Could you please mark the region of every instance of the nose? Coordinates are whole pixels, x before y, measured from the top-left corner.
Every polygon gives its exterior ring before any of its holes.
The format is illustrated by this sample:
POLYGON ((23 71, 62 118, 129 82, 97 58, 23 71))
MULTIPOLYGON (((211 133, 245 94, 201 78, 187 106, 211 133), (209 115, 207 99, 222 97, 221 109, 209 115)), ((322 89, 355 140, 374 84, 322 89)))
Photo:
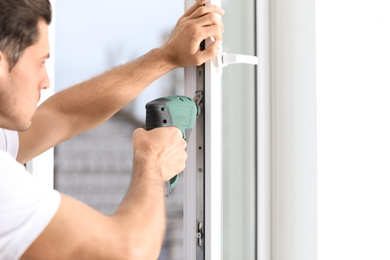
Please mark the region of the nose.
POLYGON ((46 77, 46 78, 42 84, 42 89, 48 89, 50 86, 50 81, 49 77, 46 77))
POLYGON ((42 79, 40 83, 40 89, 48 89, 50 86, 50 80, 46 70, 45 68, 43 75, 44 74, 42 79))

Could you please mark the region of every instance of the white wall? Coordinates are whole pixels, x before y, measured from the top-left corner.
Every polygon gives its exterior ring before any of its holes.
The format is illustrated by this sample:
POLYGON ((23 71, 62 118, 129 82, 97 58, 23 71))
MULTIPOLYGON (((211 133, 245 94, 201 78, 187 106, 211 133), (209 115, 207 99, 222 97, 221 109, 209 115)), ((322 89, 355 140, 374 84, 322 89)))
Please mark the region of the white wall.
POLYGON ((317 202, 316 119, 316 94, 315 29, 315 6, 313 0, 276 0, 271 2, 271 44, 272 124, 272 141, 273 207, 272 217, 273 227, 273 260, 310 260, 315 259, 317 252, 317 202))
POLYGON ((318 127, 318 196, 319 260, 370 259, 390 259, 388 247, 390 243, 390 147, 390 123, 389 119, 390 107, 390 15, 390 2, 386 0, 355 1, 349 0, 317 0, 317 45, 318 127))

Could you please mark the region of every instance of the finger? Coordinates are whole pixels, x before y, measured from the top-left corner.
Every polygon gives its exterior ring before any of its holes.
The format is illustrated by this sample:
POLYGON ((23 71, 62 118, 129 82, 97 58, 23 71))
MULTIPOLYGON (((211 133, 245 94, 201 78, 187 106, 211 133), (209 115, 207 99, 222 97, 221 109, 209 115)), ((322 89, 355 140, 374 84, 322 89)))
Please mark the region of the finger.
POLYGON ((144 133, 146 130, 142 128, 137 128, 133 133, 133 139, 135 135, 136 136, 144 134, 144 133))
POLYGON ((210 29, 210 33, 204 34, 207 35, 201 38, 205 39, 210 38, 214 38, 215 41, 218 41, 222 43, 223 39, 223 38, 222 34, 220 30, 211 29, 211 28, 215 26, 209 26, 205 28, 210 28, 209 31, 210 29))
POLYGON ((186 140, 183 138, 183 134, 181 130, 176 126, 172 126, 174 127, 166 127, 166 129, 167 129, 171 128, 174 133, 173 134, 173 135, 175 139, 179 139, 180 137, 180 143, 179 143, 181 148, 184 149, 186 148, 187 144, 186 140))
POLYGON ((222 44, 220 40, 216 40, 211 44, 204 50, 203 51, 199 51, 195 56, 199 64, 196 65, 198 65, 202 64, 207 61, 216 56, 217 56, 219 48, 220 48, 221 44, 222 44))
POLYGON ((205 4, 208 0, 198 0, 197 2, 184 13, 183 17, 187 17, 194 13, 197 9, 205 4))
POLYGON ((181 137, 182 140, 180 144, 180 147, 184 152, 187 146, 187 141, 186 141, 182 138, 181 137))
POLYGON ((216 13, 214 14, 224 15, 225 13, 225 11, 219 7, 215 5, 206 5, 208 6, 203 6, 198 8, 194 13, 189 16, 187 16, 191 19, 196 19, 204 16, 210 13, 216 13))
POLYGON ((175 133, 176 136, 179 137, 184 140, 183 138, 183 134, 179 128, 175 126, 172 128, 175 129, 176 132, 175 133))
POLYGON ((201 41, 208 38, 213 37, 217 40, 221 41, 223 40, 222 35, 223 27, 222 27, 218 25, 209 25, 207 26, 203 26, 201 29, 197 30, 195 37, 201 41))
POLYGON ((215 25, 219 27, 220 27, 221 32, 223 32, 223 29, 224 27, 222 22, 218 15, 211 13, 210 14, 203 16, 203 17, 196 20, 195 24, 199 26, 206 26, 215 25))

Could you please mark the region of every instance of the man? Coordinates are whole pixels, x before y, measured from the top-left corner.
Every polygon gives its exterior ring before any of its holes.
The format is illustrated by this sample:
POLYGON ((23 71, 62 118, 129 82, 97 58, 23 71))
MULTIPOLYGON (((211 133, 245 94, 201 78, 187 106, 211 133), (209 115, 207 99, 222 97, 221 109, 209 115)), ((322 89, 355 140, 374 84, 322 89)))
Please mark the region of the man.
POLYGON ((115 213, 111 216, 102 215, 86 205, 58 192, 41 187, 24 168, 22 164, 53 146, 78 134, 100 125, 133 99, 153 81, 176 67, 199 65, 216 55, 222 39, 223 26, 216 14, 223 15, 224 11, 215 6, 203 6, 208 0, 200 0, 180 18, 167 43, 161 47, 153 50, 135 61, 115 68, 99 76, 56 94, 36 108, 41 90, 50 87, 44 61, 49 57, 48 28, 51 18, 51 8, 48 0, 0 0, 0 259, 157 259, 161 247, 165 225, 163 183, 184 169, 186 157, 186 144, 178 128, 160 128, 150 131, 138 129, 133 133, 134 167, 133 177, 128 191, 115 213), (217 40, 202 52, 199 48, 200 41, 212 36, 217 40))

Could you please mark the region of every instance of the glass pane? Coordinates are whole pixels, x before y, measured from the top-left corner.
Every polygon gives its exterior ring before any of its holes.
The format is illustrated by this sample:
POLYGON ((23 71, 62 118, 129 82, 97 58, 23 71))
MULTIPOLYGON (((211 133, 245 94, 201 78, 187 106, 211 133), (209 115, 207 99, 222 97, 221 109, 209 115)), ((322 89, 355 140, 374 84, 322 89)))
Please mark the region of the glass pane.
MULTIPOLYGON (((168 7, 166 2, 157 0, 137 1, 119 0, 115 1, 105 0, 69 0, 56 2, 56 48, 55 52, 56 66, 56 91, 60 90, 95 76, 115 66, 137 58, 153 48, 161 46, 166 41, 178 18, 184 13, 184 0, 171 0, 168 7)), ((130 183, 132 170, 132 146, 131 139, 133 131, 138 127, 144 127, 145 104, 154 98, 175 94, 183 94, 183 69, 177 69, 154 83, 134 101, 101 126, 57 146, 55 153, 55 188, 88 204, 102 213, 112 214, 122 199, 130 183)), ((182 184, 178 182, 173 193, 167 200, 167 210, 168 218, 166 239, 159 259, 182 259, 183 251, 182 231, 183 219, 182 184)))
MULTIPOLYGON (((224 69, 222 78, 223 100, 223 256, 223 260, 248 259, 255 259, 256 223, 255 199, 256 195, 255 158, 256 154, 255 147, 256 142, 255 129, 255 67, 251 65, 230 65, 224 69)), ((226 12, 223 18, 225 30, 223 48, 225 52, 251 55, 255 55, 255 21, 254 16, 255 4, 254 0, 231 1, 223 0, 222 7, 226 12)))

